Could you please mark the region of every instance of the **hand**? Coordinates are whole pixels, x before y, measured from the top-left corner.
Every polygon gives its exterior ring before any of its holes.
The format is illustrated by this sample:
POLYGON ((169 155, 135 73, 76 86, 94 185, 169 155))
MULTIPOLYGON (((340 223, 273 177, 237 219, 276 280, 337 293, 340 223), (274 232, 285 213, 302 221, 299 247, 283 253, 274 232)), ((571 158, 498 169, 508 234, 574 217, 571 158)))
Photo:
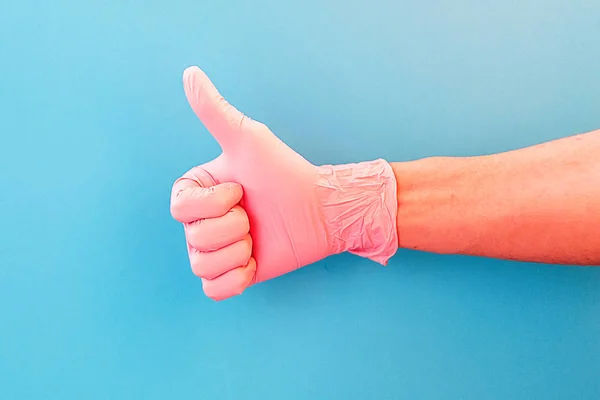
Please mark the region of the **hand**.
POLYGON ((186 96, 194 112, 221 146, 223 154, 206 164, 193 168, 176 181, 172 189, 171 212, 174 218, 184 224, 191 266, 194 273, 201 278, 205 294, 212 299, 221 300, 241 293, 250 285, 276 277, 334 254, 349 251, 384 264, 397 250, 396 215, 396 183, 390 165, 383 160, 338 166, 314 166, 276 137, 267 126, 244 115, 224 100, 207 76, 198 67, 190 67, 184 73, 183 79, 186 96))

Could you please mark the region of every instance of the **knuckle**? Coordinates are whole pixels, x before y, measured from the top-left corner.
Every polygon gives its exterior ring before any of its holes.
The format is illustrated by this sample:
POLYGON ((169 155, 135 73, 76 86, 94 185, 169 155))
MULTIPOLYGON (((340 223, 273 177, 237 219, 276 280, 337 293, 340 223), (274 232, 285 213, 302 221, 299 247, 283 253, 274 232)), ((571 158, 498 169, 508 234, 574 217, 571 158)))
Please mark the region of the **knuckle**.
POLYGON ((235 295, 240 295, 245 291, 246 287, 246 286, 243 281, 234 286, 233 293, 235 295))
POLYGON ((235 281, 232 287, 232 291, 237 295, 241 294, 251 285, 255 275, 255 265, 254 260, 250 260, 248 264, 244 267, 238 269, 237 272, 235 281))
POLYGON ((212 300, 219 301, 223 299, 222 296, 219 296, 219 293, 215 292, 211 287, 211 285, 203 284, 203 290, 206 296, 212 299, 212 300))
POLYGON ((234 295, 236 296, 242 294, 248 286, 249 277, 248 276, 248 272, 245 268, 241 268, 235 272, 239 272, 235 275, 235 280, 233 278, 229 289, 232 296, 234 295))
POLYGON ((170 208, 170 212, 172 217, 176 220, 181 222, 184 218, 185 214, 184 209, 184 207, 182 203, 176 199, 171 200, 170 208))
POLYGON ((210 267, 207 263, 203 254, 203 253, 197 251, 193 251, 190 256, 190 262, 192 271, 197 277, 208 279, 213 279, 209 272, 210 271, 210 267))
POLYGON ((252 252, 253 244, 253 242, 251 236, 248 234, 246 238, 243 242, 243 250, 248 257, 249 258, 252 252))
POLYGON ((191 246, 197 249, 201 249, 205 247, 204 245, 205 240, 204 239, 205 235, 203 233, 202 224, 202 220, 198 220, 200 221, 195 221, 186 225, 186 234, 188 242, 191 246))
POLYGON ((236 205, 231 208, 231 212, 236 214, 247 218, 247 214, 243 207, 240 205, 236 205))
POLYGON ((236 224, 241 231, 245 233, 249 232, 249 218, 245 210, 241 206, 237 205, 230 210, 231 218, 235 218, 236 224))
POLYGON ((221 290, 210 281, 203 278, 202 282, 203 290, 205 295, 213 300, 218 301, 224 300, 225 299, 230 296, 224 294, 221 290))
POLYGON ((264 123, 260 121, 253 119, 249 119, 247 122, 249 129, 253 130, 256 132, 261 132, 270 131, 269 127, 264 123))
POLYGON ((176 220, 179 220, 180 215, 180 211, 179 207, 176 202, 172 201, 170 205, 170 213, 172 217, 176 220))

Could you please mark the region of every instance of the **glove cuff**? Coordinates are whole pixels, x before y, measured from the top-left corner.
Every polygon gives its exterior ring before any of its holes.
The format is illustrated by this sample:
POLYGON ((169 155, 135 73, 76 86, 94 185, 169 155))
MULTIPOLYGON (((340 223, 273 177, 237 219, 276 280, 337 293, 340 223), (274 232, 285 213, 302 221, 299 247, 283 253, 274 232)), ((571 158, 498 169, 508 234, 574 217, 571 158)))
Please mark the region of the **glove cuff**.
POLYGON ((394 173, 389 163, 382 159, 372 161, 340 165, 325 165, 317 168, 316 191, 324 218, 328 241, 331 253, 349 252, 372 260, 384 265, 396 253, 398 246, 398 239, 396 223, 397 213, 397 185, 394 173))

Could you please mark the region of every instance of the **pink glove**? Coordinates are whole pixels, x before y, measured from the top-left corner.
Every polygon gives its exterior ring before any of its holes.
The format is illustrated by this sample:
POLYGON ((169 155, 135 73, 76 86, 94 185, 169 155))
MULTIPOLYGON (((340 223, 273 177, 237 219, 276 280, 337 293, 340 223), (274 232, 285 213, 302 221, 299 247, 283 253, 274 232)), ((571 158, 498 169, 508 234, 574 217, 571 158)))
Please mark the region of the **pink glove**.
POLYGON ((278 139, 266 126, 243 115, 223 98, 209 79, 198 67, 190 67, 184 73, 183 79, 186 96, 193 110, 220 145, 223 152, 218 158, 189 171, 174 183, 171 200, 171 214, 184 225, 192 271, 202 279, 204 293, 212 299, 221 300, 241 293, 250 285, 276 277, 335 254, 347 251, 368 258, 385 265, 398 248, 396 226, 397 204, 396 181, 390 165, 384 160, 336 166, 314 166, 278 139))

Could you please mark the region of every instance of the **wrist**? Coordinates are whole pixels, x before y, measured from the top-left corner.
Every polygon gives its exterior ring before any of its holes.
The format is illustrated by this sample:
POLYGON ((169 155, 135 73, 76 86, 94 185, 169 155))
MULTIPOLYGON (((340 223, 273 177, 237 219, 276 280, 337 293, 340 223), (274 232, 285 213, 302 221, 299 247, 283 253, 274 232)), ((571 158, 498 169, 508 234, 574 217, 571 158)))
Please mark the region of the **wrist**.
POLYGON ((392 167, 384 160, 379 160, 350 164, 321 166, 317 168, 316 183, 316 192, 321 206, 331 254, 338 254, 346 251, 372 260, 385 265, 398 249, 398 238, 396 225, 397 215, 397 183, 392 167))

